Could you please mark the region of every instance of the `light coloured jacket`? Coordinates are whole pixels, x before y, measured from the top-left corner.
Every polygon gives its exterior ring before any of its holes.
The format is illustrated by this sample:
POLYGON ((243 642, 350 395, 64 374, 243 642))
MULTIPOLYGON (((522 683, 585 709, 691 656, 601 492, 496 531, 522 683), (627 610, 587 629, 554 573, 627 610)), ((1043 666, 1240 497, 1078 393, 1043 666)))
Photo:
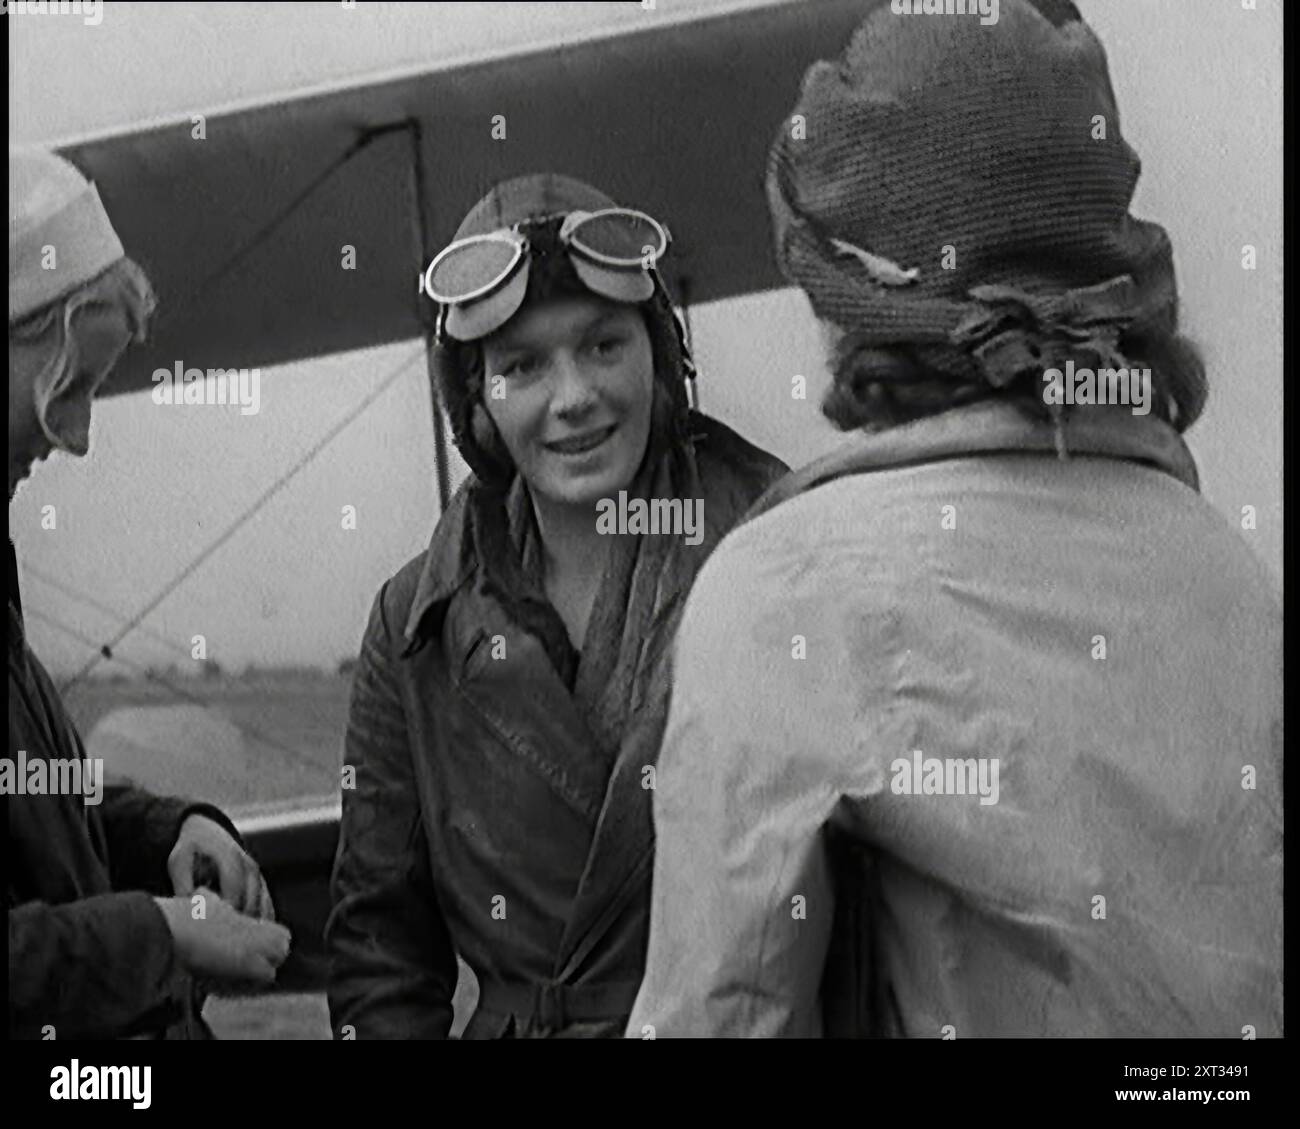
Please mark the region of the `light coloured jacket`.
POLYGON ((1199 496, 1193 460, 1174 430, 1150 417, 1079 411, 1066 428, 1068 460, 1055 456, 1051 431, 1006 405, 982 404, 853 441, 776 488, 784 501, 732 532, 711 558, 692 591, 677 640, 673 701, 655 783, 656 848, 647 971, 628 1026, 629 1037, 879 1034, 926 1037, 1035 1036, 1241 1036, 1281 1034, 1281 598, 1242 531, 1199 496))

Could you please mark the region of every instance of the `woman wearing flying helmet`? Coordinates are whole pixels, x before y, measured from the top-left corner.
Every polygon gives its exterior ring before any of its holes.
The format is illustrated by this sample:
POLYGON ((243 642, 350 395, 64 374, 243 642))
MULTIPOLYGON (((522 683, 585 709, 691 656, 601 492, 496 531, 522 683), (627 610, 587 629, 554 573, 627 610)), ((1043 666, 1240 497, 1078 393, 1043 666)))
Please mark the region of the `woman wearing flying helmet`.
POLYGON ((355 771, 355 788, 346 790, 327 937, 332 955, 329 1001, 335 1037, 442 1038, 450 1033, 458 953, 476 973, 481 996, 465 1036, 621 1036, 645 963, 652 850, 651 790, 670 689, 669 645, 691 584, 714 545, 786 467, 688 404, 689 356, 656 266, 669 241, 663 225, 570 178, 547 173, 498 184, 464 219, 452 244, 428 265, 424 288, 439 307, 435 363, 457 444, 473 473, 440 519, 429 548, 382 586, 365 633, 351 704, 345 760, 355 771), (610 533, 597 504, 625 492, 630 513, 637 500, 703 516, 697 531, 610 533))

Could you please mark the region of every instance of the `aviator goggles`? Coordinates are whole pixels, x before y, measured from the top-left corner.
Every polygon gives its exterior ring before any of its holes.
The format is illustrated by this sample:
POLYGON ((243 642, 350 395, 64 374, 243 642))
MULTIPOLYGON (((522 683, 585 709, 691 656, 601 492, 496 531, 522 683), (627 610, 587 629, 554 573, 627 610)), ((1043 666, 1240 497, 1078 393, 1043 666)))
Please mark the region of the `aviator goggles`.
POLYGON ((431 261, 422 277, 425 293, 440 305, 437 335, 465 342, 485 336, 500 327, 518 310, 526 292, 530 251, 536 244, 529 234, 561 220, 555 240, 568 256, 582 283, 595 293, 617 301, 636 302, 647 300, 654 293, 656 265, 666 252, 671 239, 667 228, 648 214, 633 209, 614 207, 591 211, 575 211, 540 217, 492 232, 472 235, 454 241, 431 261))

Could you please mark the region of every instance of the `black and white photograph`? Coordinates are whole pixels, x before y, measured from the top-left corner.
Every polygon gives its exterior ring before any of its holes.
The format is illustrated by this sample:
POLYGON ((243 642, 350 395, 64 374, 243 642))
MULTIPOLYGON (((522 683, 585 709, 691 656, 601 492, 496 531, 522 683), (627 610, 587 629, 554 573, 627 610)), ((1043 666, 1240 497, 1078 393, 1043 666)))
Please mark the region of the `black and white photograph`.
MULTIPOLYGON (((659 0, 505 3, 3 1, 9 44, 9 745, 0 773, 7 829, 8 1038, 43 1045, 21 1086, 34 1109, 185 1108, 184 1084, 235 1068, 167 1042, 542 1040, 937 1040, 958 1045, 876 1063, 930 1089, 928 1062, 996 1062, 980 1048, 1013 1039, 1092 1109, 1266 1101, 1264 1051, 1283 1035, 1283 6, 1280 0, 659 0)), ((329 1076, 348 1052, 303 1047, 279 1069, 329 1076)), ((623 1071, 672 1060, 669 1048, 621 1053, 623 1071)), ((270 1086, 278 1070, 262 1051, 234 1058, 270 1086)), ((1028 1077, 1004 1108, 1041 1108, 1028 1077)), ((583 1052, 564 1071, 613 1069, 583 1052)))

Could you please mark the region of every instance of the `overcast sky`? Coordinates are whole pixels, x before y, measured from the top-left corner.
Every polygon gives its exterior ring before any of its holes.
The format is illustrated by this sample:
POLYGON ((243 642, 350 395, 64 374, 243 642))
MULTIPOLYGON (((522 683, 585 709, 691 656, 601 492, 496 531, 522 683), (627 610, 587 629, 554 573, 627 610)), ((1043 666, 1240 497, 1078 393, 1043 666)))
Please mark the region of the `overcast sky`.
MULTIPOLYGON (((120 652, 140 664, 176 662, 196 632, 208 636, 211 657, 234 669, 248 663, 332 666, 355 650, 378 584, 426 544, 437 516, 429 396, 417 342, 263 370, 260 415, 245 418, 220 408, 141 411, 147 392, 98 404, 90 456, 80 462, 58 454, 25 485, 10 511, 10 531, 25 566, 24 604, 96 639, 112 633, 113 618, 37 580, 36 571, 127 615, 145 604, 278 475, 401 364, 405 374, 156 612, 120 652), (59 530, 41 531, 40 511, 48 503, 58 507, 59 530), (359 530, 340 529, 340 508, 357 506, 359 530)), ((1126 135, 1144 159, 1135 212, 1164 224, 1175 242, 1184 329, 1201 344, 1209 364, 1212 400, 1189 438, 1208 498, 1236 522, 1242 505, 1257 506, 1260 528, 1246 536, 1278 578, 1281 573, 1281 20, 1279 0, 1261 0, 1253 13, 1234 0, 1085 0, 1079 5, 1106 45, 1126 135), (1258 247, 1260 268, 1251 275, 1240 269, 1241 246, 1258 247)), ((10 15, 10 143, 54 143, 192 111, 204 111, 338 81, 722 7, 731 0, 658 0, 652 12, 634 4, 379 4, 362 2, 349 11, 340 4, 107 4, 98 27, 73 16, 10 15)), ((705 408, 793 463, 813 457, 840 439, 809 401, 792 420, 787 381, 758 381, 756 372, 821 374, 819 340, 804 298, 788 291, 711 304, 691 311, 705 408)), ((80 665, 88 648, 37 619, 30 626, 35 647, 56 671, 80 665)))

